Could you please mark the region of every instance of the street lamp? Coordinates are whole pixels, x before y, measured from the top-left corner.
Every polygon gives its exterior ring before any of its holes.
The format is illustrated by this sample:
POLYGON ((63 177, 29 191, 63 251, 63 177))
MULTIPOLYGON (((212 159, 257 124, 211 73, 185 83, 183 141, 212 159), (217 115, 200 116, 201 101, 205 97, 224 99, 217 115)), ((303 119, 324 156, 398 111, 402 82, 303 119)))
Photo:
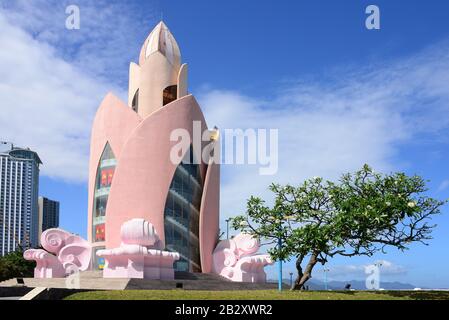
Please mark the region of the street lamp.
MULTIPOLYGON (((283 274, 282 269, 283 265, 282 267, 283 262, 281 257, 278 262, 278 289, 281 293, 282 289, 282 278, 283 274)), ((282 249, 282 239, 281 235, 282 229, 282 223, 279 219, 278 227, 277 225, 279 231, 278 246, 279 253, 281 253, 282 249)))
MULTIPOLYGON (((282 291, 282 259, 280 258, 278 262, 278 273, 279 271, 278 278, 278 290, 281 291, 282 291)), ((278 243, 279 252, 281 252, 282 246, 282 240, 279 236, 278 243)))
POLYGON ((290 287, 293 287, 293 272, 291 272, 289 273, 290 277, 290 287))
POLYGON ((327 292, 328 288, 328 284, 327 273, 331 270, 327 268, 324 268, 323 270, 325 278, 325 289, 327 292))

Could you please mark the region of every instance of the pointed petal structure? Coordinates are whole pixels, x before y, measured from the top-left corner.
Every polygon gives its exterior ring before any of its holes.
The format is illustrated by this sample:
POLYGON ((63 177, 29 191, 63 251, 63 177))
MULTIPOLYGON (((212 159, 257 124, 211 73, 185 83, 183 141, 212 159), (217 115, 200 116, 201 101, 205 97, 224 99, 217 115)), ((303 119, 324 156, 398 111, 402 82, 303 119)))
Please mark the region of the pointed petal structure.
POLYGON ((144 61, 156 52, 159 52, 166 57, 171 64, 175 67, 179 68, 181 60, 181 55, 179 47, 174 37, 168 28, 162 20, 152 31, 143 45, 139 63, 143 65, 144 61))
MULTIPOLYGON (((95 118, 92 131, 89 182, 89 209, 88 234, 93 247, 93 269, 103 269, 103 277, 115 277, 158 279, 174 279, 174 271, 228 274, 216 270, 221 258, 214 262, 214 255, 219 237, 220 164, 216 162, 220 151, 219 128, 209 130, 202 111, 195 98, 188 91, 188 65, 182 64, 180 49, 173 35, 162 20, 151 32, 142 46, 138 64, 131 63, 127 104, 110 94, 104 99, 95 118)), ((239 259, 241 275, 233 280, 264 281, 264 272, 253 272, 256 265, 259 271, 263 269, 264 263, 254 263, 260 260, 258 256, 252 256, 247 259, 239 259)))

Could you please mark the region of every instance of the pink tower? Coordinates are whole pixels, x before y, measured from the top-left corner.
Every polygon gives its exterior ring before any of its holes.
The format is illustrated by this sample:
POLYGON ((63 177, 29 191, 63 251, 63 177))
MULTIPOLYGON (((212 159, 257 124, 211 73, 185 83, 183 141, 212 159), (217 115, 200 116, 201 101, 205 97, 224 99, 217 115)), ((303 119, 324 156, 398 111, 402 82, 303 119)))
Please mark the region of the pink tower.
POLYGON ((208 130, 203 114, 196 100, 187 90, 187 64, 181 64, 181 55, 177 42, 164 23, 160 22, 149 35, 142 47, 138 64, 130 63, 128 103, 123 102, 111 93, 107 95, 99 107, 93 124, 90 151, 88 217, 88 239, 93 247, 93 268, 103 268, 104 260, 95 254, 99 249, 113 249, 122 246, 121 225, 133 219, 143 219, 153 225, 158 235, 160 249, 179 253, 180 259, 175 262, 174 270, 207 273, 212 272, 212 255, 218 241, 219 216, 220 168, 211 158, 204 159, 202 150, 207 146, 219 147, 218 130, 208 130), (180 156, 184 159, 174 163, 170 153, 179 142, 170 138, 175 129, 182 129, 190 135, 190 147, 180 156), (207 133, 208 141, 193 141, 195 128, 207 133))

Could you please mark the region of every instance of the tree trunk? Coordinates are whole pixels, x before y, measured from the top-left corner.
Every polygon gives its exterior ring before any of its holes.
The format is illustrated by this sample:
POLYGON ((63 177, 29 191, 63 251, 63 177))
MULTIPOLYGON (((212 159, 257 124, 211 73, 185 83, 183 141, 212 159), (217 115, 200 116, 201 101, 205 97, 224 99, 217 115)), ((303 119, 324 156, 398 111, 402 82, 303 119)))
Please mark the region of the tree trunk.
POLYGON ((294 284, 292 290, 300 290, 304 289, 304 285, 312 276, 312 271, 317 262, 318 253, 313 253, 310 258, 308 263, 304 271, 303 270, 301 265, 302 263, 303 258, 298 258, 296 263, 296 267, 298 272, 298 275, 294 284))

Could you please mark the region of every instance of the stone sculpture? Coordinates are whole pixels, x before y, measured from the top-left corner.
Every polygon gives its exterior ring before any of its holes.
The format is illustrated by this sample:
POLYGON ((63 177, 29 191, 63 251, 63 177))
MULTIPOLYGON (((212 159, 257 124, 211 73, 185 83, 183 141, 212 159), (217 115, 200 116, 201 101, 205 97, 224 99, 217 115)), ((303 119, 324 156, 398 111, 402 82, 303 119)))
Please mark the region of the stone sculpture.
POLYGON ((41 244, 44 249, 29 249, 24 252, 24 258, 27 260, 32 260, 36 261, 36 266, 34 273, 34 278, 63 278, 75 272, 84 271, 90 267, 92 252, 91 244, 79 236, 60 229, 48 229, 42 233, 41 240, 41 244))
POLYGON ((260 247, 260 242, 255 238, 247 234, 240 234, 231 239, 219 242, 213 254, 213 268, 215 273, 220 275, 235 282, 241 282, 262 283, 266 282, 266 274, 264 271, 264 267, 273 263, 269 255, 265 254, 257 255, 256 253, 260 247))

